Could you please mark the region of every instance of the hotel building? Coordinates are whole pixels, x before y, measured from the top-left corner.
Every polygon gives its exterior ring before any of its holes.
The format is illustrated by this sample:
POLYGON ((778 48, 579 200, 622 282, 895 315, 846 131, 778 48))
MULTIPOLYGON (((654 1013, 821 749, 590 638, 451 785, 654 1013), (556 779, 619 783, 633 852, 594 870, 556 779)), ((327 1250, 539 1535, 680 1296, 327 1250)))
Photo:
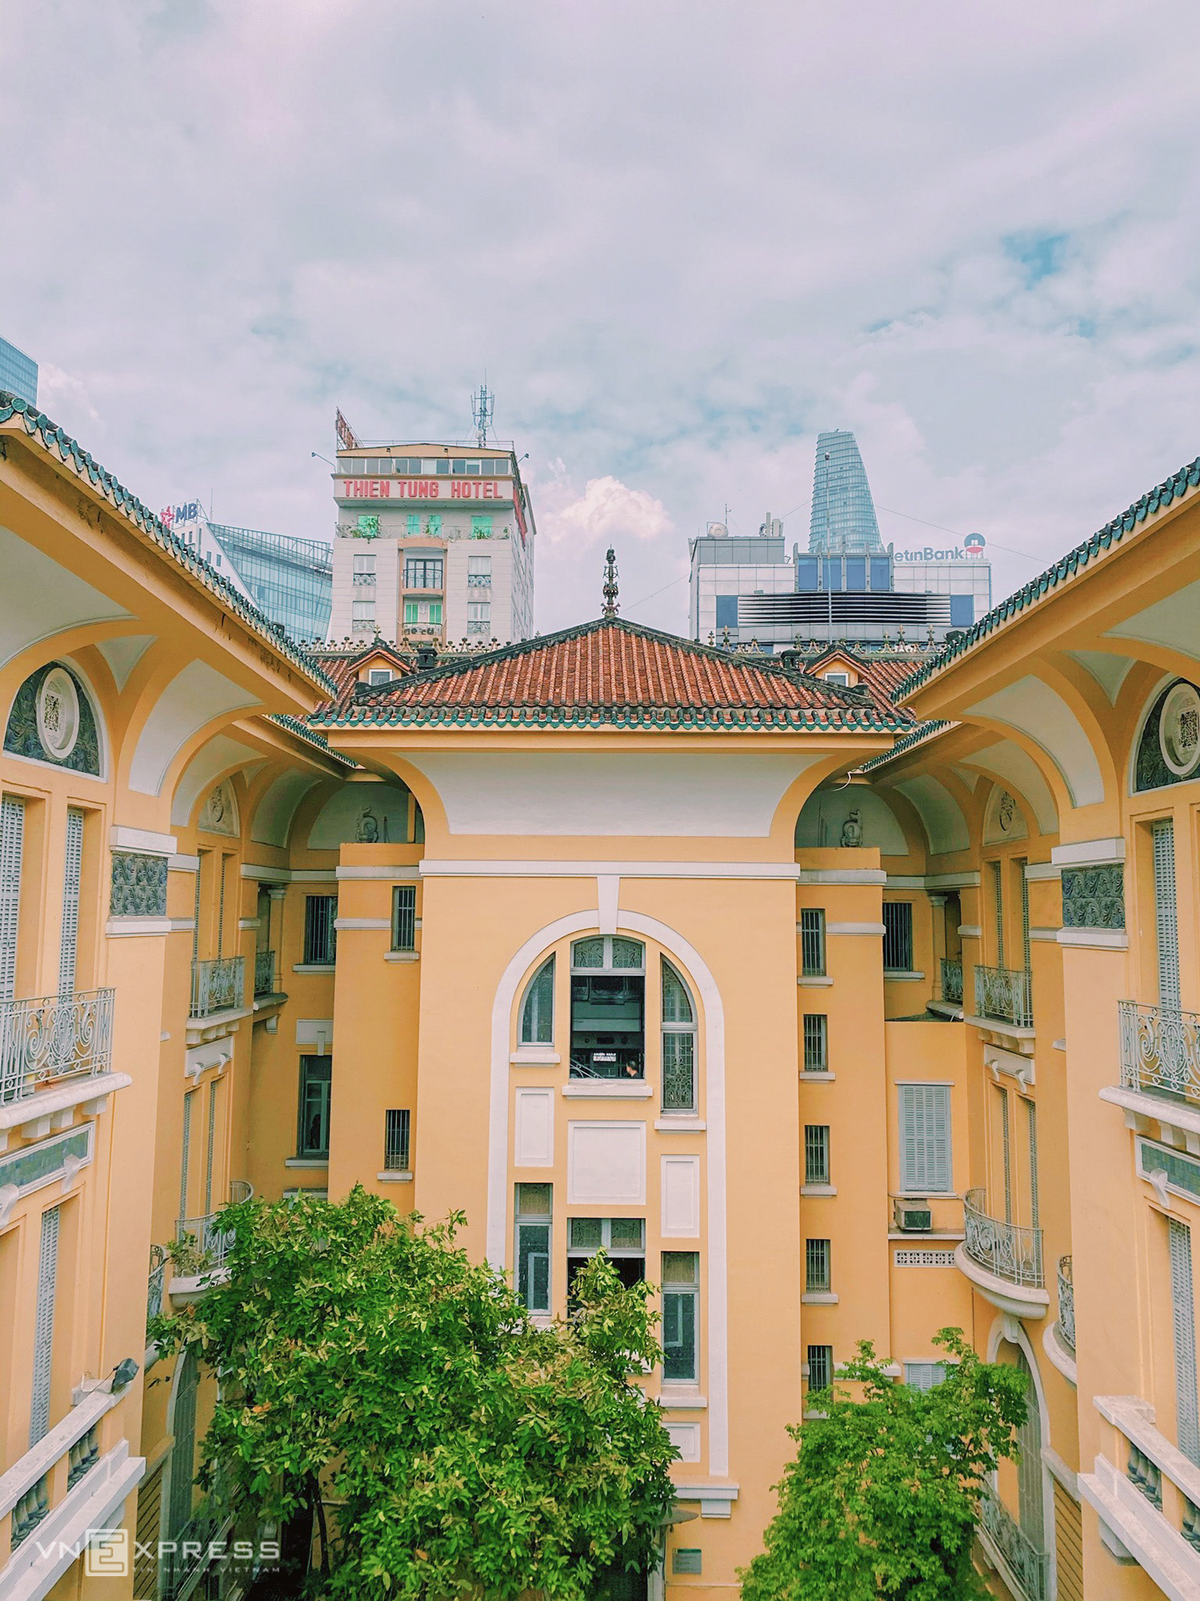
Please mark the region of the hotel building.
POLYGON ((1200 1093, 1197 812, 1200 807, 1200 461, 1175 475, 942 651, 772 659, 706 647, 608 616, 544 638, 441 661, 375 643, 303 655, 40 412, 3 399, 0 416, 0 1230, 0 1599, 238 1596, 247 1582, 209 1554, 222 1529, 192 1479, 216 1381, 145 1346, 145 1315, 195 1300, 224 1268, 220 1206, 231 1195, 344 1194, 357 1181, 433 1218, 464 1208, 467 1247, 511 1273, 534 1318, 563 1315, 574 1265, 603 1245, 625 1275, 657 1284, 665 1360, 645 1381, 680 1455, 673 1469, 682 1510, 645 1593, 717 1601, 758 1548, 807 1398, 866 1337, 907 1384, 939 1381, 935 1331, 948 1323, 1030 1378, 1021 1464, 1005 1466, 982 1499, 978 1558, 995 1592, 1027 1601, 1183 1601, 1200 1593, 1200 1457, 1193 1231, 1200 1226, 1200 1093), (137 1533, 127 1578, 88 1578, 77 1555, 87 1530, 137 1533), (206 1262, 171 1257, 181 1231, 202 1245, 206 1262))

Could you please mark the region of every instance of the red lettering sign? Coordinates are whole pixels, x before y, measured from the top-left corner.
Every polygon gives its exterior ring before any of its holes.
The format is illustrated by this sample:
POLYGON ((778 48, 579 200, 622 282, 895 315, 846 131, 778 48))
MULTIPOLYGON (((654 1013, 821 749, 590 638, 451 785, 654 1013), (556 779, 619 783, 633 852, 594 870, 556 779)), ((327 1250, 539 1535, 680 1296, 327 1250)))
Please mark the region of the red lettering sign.
MULTIPOLYGON (((338 498, 349 500, 390 498, 427 501, 440 499, 442 484, 448 484, 449 498, 473 500, 507 500, 514 495, 511 480, 456 477, 443 479, 425 478, 344 478, 334 492, 338 498)), ((518 503, 518 523, 522 522, 518 503)))

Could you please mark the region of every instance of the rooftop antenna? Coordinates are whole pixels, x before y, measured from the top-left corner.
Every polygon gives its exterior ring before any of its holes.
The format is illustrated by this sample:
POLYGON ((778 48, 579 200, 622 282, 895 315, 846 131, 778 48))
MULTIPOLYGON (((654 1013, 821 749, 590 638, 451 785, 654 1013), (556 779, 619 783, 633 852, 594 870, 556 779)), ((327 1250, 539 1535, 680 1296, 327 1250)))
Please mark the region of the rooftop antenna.
POLYGON ((616 619, 619 609, 617 598, 618 594, 617 571, 614 547, 609 547, 606 554, 606 563, 604 571, 603 599, 602 618, 607 619, 616 619))
POLYGON ((486 379, 472 398, 473 418, 476 430, 477 445, 481 447, 486 446, 488 428, 492 424, 494 407, 494 394, 486 387, 486 379))

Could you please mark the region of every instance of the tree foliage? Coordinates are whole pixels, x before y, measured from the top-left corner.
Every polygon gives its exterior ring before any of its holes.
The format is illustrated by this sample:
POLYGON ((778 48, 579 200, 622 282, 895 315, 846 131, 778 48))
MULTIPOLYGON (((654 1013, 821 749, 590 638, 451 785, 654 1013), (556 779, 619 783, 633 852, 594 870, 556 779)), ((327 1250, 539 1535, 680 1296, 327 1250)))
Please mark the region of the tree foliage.
POLYGON ((462 1217, 426 1228, 417 1215, 402 1220, 389 1202, 357 1188, 343 1204, 304 1199, 271 1205, 256 1200, 226 1209, 222 1222, 234 1235, 227 1268, 201 1299, 151 1329, 164 1352, 189 1350, 220 1377, 221 1394, 203 1449, 201 1483, 229 1509, 284 1523, 310 1507, 319 1517, 318 1570, 310 1585, 324 1597, 482 1597, 504 1601, 535 1589, 565 1601, 581 1601, 602 1569, 652 1566, 674 1494, 667 1469, 675 1450, 634 1378, 659 1358, 645 1284, 623 1289, 606 1259, 596 1258, 576 1284, 578 1311, 566 1322, 537 1328, 501 1274, 470 1259, 454 1238, 462 1217))
POLYGON ((1025 1416, 1025 1376, 1014 1366, 981 1362, 957 1329, 943 1329, 934 1341, 949 1355, 944 1382, 926 1392, 894 1381, 879 1364, 870 1343, 859 1343, 857 1356, 838 1376, 858 1387, 855 1395, 837 1385, 809 1399, 818 1415, 789 1431, 800 1445, 779 1486, 779 1511, 764 1535, 764 1549, 743 1573, 743 1601, 958 1601, 977 1593, 970 1558, 980 1484, 1002 1459, 1016 1457, 1015 1429, 1025 1416))

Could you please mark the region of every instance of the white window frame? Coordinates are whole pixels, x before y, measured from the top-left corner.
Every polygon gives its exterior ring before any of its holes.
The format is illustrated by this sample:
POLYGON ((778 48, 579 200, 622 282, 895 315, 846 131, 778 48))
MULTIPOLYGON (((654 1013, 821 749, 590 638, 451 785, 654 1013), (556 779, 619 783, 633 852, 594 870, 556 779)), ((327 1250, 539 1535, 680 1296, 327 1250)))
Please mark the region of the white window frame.
POLYGON ((555 981, 556 959, 553 952, 535 970, 527 984, 521 998, 518 1029, 518 1045, 553 1047, 555 1019, 555 981), (549 970, 549 1025, 546 1039, 538 1038, 540 1028, 542 1008, 539 1001, 539 982, 549 970), (526 1023, 531 1017, 532 1027, 527 1031, 526 1023))

